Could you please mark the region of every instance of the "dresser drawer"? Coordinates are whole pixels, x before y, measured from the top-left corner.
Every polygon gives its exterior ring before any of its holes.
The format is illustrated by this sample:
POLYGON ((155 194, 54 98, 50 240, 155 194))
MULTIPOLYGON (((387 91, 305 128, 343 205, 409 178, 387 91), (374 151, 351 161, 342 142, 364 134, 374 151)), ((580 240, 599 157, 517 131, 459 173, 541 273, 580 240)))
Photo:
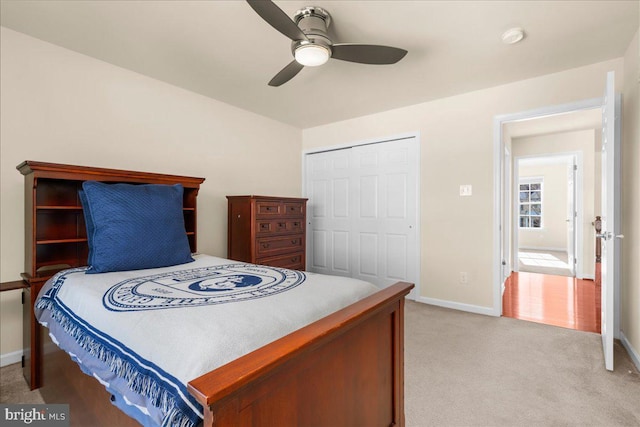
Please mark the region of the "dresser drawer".
POLYGON ((277 220, 269 219, 256 220, 256 235, 261 236, 283 233, 304 233, 304 223, 303 219, 283 219, 285 218, 277 220))
POLYGON ((303 217, 305 212, 305 203, 299 202, 284 202, 283 207, 285 216, 296 217, 303 217))
POLYGON ((268 201, 262 200, 260 201, 256 201, 255 206, 256 214, 256 218, 268 218, 279 217, 284 214, 284 205, 279 201, 268 201))
POLYGON ((258 260, 258 264, 284 268, 296 270, 304 270, 304 253, 300 252, 295 253, 283 255, 273 257, 265 258, 258 260))
POLYGON ((304 240, 303 235, 290 235, 288 236, 261 238, 256 239, 256 258, 267 257, 273 255, 290 253, 304 250, 304 240))

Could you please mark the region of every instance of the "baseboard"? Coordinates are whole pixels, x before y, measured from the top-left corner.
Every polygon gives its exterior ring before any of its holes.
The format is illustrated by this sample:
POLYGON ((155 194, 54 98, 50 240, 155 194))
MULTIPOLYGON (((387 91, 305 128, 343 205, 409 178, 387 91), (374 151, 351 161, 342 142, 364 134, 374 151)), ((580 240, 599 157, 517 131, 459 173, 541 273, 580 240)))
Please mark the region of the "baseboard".
POLYGON ((494 312, 492 307, 486 307, 467 304, 454 302, 450 301, 431 298, 423 297, 421 296, 416 299, 417 302, 448 308, 454 309, 467 312, 492 316, 495 316, 494 312))
POLYGON ((631 344, 626 337, 623 332, 620 332, 620 340, 630 356, 638 371, 640 371, 640 354, 634 348, 631 344))
POLYGON ((23 356, 23 350, 19 350, 17 351, 0 355, 0 367, 2 367, 21 362, 22 354, 23 356))
POLYGON ((519 250, 529 250, 544 251, 563 252, 567 253, 567 248, 562 248, 542 247, 519 247, 519 250))

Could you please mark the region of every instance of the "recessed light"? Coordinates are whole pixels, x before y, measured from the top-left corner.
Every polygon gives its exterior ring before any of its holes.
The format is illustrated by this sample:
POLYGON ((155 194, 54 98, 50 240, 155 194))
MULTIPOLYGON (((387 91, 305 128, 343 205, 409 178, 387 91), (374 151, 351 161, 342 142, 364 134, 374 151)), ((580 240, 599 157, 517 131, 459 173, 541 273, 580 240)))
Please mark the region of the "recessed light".
POLYGON ((502 41, 506 44, 514 44, 522 40, 525 36, 523 28, 512 28, 502 33, 502 41))

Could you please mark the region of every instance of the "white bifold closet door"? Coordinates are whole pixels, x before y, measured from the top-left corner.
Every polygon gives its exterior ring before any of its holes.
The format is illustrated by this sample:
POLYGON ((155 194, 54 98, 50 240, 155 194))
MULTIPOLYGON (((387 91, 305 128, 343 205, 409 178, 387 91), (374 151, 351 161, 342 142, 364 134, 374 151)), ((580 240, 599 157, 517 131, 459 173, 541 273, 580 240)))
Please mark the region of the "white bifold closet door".
POLYGON ((349 148, 310 154, 306 155, 305 174, 305 186, 308 203, 308 252, 307 269, 319 273, 352 277, 368 281, 383 287, 402 280, 417 283, 419 256, 417 223, 418 201, 418 175, 419 155, 417 138, 412 138, 357 146, 349 148))

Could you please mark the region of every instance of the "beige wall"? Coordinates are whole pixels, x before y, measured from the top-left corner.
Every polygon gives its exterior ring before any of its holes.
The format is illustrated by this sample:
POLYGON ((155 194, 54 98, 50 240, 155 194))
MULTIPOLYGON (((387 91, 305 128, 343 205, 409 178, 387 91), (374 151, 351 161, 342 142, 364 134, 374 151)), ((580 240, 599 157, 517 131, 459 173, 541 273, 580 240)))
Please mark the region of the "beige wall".
POLYGON ((519 112, 602 96, 607 71, 616 70, 619 91, 621 87, 623 60, 618 59, 497 87, 309 129, 303 130, 303 149, 309 149, 344 144, 355 141, 372 140, 410 132, 419 132, 421 141, 421 220, 421 265, 420 284, 422 297, 434 300, 453 302, 461 307, 487 311, 493 304, 494 239, 493 124, 494 116, 519 112), (473 197, 459 197, 459 184, 473 184, 473 197), (459 274, 462 270, 469 273, 469 284, 459 284, 459 274))
POLYGON ((583 250, 581 254, 583 262, 583 277, 594 278, 595 274, 595 230, 592 224, 596 215, 600 215, 601 160, 600 149, 601 145, 600 130, 589 129, 580 131, 563 132, 546 135, 518 138, 512 139, 512 158, 546 154, 574 152, 581 153, 582 160, 583 192, 583 204, 582 208, 583 216, 582 226, 583 242, 583 250))
MULTIPOLYGON (((226 194, 277 194, 285 196, 299 196, 301 192, 300 130, 263 117, 53 45, 49 44, 2 27, 0 54, 1 101, 0 144, 0 227, 1 243, 0 282, 18 280, 23 269, 23 177, 15 168, 22 160, 33 160, 204 177, 205 181, 199 194, 198 241, 199 251, 221 256, 226 256, 226 194)), ((2 292, 0 299, 0 355, 22 350, 19 291, 2 292)))
POLYGON ((636 365, 640 366, 640 220, 640 96, 639 91, 640 69, 640 54, 639 33, 637 32, 624 57, 623 92, 622 149, 622 226, 621 230, 625 237, 622 242, 621 307, 621 327, 624 338, 623 342, 634 349, 636 365))
POLYGON ((518 169, 520 178, 542 178, 543 182, 542 211, 542 228, 532 229, 520 228, 518 239, 519 248, 567 251, 567 209, 568 205, 567 176, 567 162, 548 165, 522 167, 518 169))

